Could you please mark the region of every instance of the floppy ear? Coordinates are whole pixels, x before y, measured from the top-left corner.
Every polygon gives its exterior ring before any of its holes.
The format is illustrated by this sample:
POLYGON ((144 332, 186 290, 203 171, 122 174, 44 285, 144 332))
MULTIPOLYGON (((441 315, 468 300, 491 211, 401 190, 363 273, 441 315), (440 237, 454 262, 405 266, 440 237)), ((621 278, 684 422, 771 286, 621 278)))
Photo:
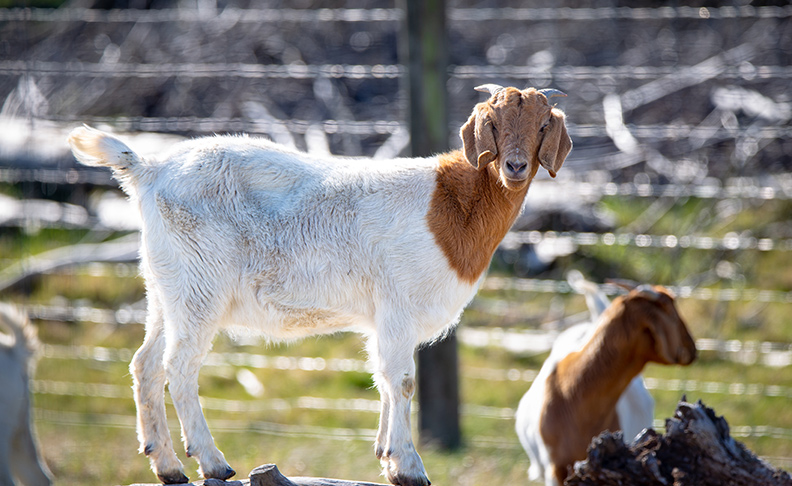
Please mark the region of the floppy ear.
POLYGON ((539 160, 541 165, 547 170, 551 177, 555 177, 572 148, 572 142, 567 132, 565 124, 565 116, 560 110, 552 109, 550 120, 544 131, 544 135, 539 152, 539 160))
POLYGON ((464 153, 470 164, 477 169, 481 169, 494 160, 497 154, 497 151, 491 118, 484 107, 481 104, 476 106, 473 112, 467 121, 460 130, 460 136, 463 142, 463 147, 464 153))
POLYGON ((670 364, 674 362, 671 352, 671 343, 669 342, 667 334, 662 325, 652 323, 655 325, 650 324, 649 331, 652 336, 654 343, 654 351, 661 362, 670 364))

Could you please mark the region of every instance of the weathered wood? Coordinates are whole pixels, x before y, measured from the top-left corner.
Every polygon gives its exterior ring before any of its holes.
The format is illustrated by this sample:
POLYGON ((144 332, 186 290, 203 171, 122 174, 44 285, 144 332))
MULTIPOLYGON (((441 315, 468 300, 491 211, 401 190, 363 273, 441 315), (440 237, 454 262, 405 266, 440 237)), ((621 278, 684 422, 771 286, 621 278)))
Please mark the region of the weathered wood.
POLYGON ((700 401, 695 404, 688 403, 683 396, 677 407, 674 417, 666 420, 666 433, 661 436, 651 429, 644 432, 630 445, 624 444, 620 433, 606 432, 594 439, 590 447, 587 460, 576 463, 573 473, 564 483, 569 486, 612 486, 629 484, 635 486, 782 486, 792 486, 792 479, 787 472, 775 468, 757 457, 742 444, 730 437, 728 423, 700 401))
MULTIPOLYGON (((243 480, 234 480, 224 481, 216 479, 207 479, 205 480, 199 480, 188 483, 182 486, 249 486, 251 482, 247 479, 243 480)), ((164 486, 160 483, 134 483, 127 486, 164 486)))
POLYGON ((303 477, 297 477, 287 478, 280 472, 275 464, 267 464, 255 468, 250 474, 250 486, 387 486, 383 484, 325 478, 303 477))
MULTIPOLYGON (((297 477, 287 478, 281 473, 275 464, 266 464, 257 467, 250 472, 249 479, 224 481, 216 479, 209 479, 192 482, 185 486, 392 486, 383 484, 327 478, 305 477, 297 477)), ((158 484, 132 484, 131 486, 161 486, 158 484)))

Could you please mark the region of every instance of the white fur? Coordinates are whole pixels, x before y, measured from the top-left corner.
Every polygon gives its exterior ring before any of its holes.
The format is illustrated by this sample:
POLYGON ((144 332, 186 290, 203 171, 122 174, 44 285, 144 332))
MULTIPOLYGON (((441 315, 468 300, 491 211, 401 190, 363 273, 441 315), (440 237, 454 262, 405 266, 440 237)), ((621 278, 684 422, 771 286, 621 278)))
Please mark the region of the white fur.
MULTIPOLYGON (((521 399, 515 417, 515 427, 518 437, 530 460, 528 472, 529 479, 537 481, 544 479, 546 486, 559 486, 551 468, 552 463, 539 429, 542 410, 545 402, 545 385, 547 378, 561 360, 569 354, 580 350, 589 340, 596 327, 600 316, 611 302, 595 283, 584 280, 580 272, 572 271, 568 279, 573 289, 585 296, 591 318, 591 322, 570 327, 559 335, 553 345, 551 352, 531 386, 521 399)), ((639 373, 630 383, 618 400, 616 409, 624 441, 628 443, 645 428, 652 427, 654 414, 654 401, 645 386, 643 378, 639 373)))
POLYGON ((12 334, 0 333, 0 364, 0 450, 0 486, 14 486, 14 478, 25 486, 47 486, 51 484, 50 474, 46 466, 40 459, 32 427, 30 409, 29 373, 32 368, 33 353, 36 342, 35 335, 26 317, 10 305, 0 303, 0 328, 12 334))
POLYGON ((141 158, 112 136, 84 126, 73 131, 70 141, 78 160, 111 166, 126 191, 139 206, 142 217, 142 268, 146 281, 149 311, 144 342, 132 361, 141 450, 149 455, 154 470, 166 483, 185 479, 168 434, 163 398, 166 380, 178 415, 187 452, 198 460, 203 476, 225 479, 232 471, 213 442, 198 402, 197 373, 216 333, 226 326, 246 326, 277 340, 355 329, 368 337, 367 349, 376 369, 375 378, 383 402, 376 448, 386 475, 413 484, 427 484, 426 473, 410 437, 409 410, 415 382, 414 349, 420 343, 434 339, 455 324, 477 286, 462 282, 450 267, 426 224, 426 215, 435 185, 437 158, 380 161, 309 156, 261 139, 225 136, 183 142, 156 160, 141 158))

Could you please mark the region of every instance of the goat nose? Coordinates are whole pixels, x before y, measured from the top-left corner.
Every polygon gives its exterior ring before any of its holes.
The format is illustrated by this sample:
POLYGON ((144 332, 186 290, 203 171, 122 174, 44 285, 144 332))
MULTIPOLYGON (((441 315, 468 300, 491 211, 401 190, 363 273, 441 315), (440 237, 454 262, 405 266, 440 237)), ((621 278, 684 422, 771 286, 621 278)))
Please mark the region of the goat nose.
POLYGON ((680 355, 679 364, 683 365, 687 365, 693 362, 696 358, 697 351, 695 347, 691 348, 682 348, 680 355))
POLYGON ((507 166, 509 170, 516 174, 522 172, 526 167, 527 166, 527 162, 522 161, 518 160, 507 161, 507 166))

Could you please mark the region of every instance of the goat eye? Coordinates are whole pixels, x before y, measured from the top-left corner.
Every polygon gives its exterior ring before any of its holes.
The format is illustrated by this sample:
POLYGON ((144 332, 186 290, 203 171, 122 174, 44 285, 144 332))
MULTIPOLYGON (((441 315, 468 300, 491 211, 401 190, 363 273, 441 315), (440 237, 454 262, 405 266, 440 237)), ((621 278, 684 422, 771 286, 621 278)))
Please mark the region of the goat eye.
POLYGON ((545 129, 549 124, 549 122, 544 124, 543 124, 538 132, 543 133, 545 129))

